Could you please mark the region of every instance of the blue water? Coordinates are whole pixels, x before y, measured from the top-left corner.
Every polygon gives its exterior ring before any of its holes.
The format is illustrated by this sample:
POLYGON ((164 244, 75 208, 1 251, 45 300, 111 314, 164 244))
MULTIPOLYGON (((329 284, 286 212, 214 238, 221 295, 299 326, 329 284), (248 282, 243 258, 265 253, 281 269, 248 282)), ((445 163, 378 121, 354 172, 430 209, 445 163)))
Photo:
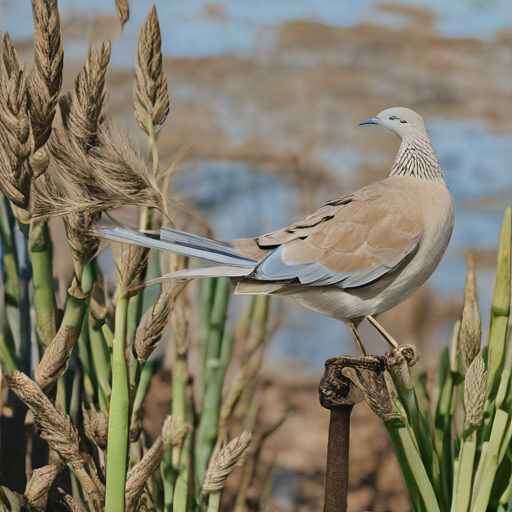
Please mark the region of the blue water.
MULTIPOLYGON (((406 14, 379 8, 390 4, 405 7, 417 7, 431 9, 436 15, 434 26, 441 34, 456 38, 490 39, 499 31, 512 29, 512 1, 504 0, 414 0, 393 2, 376 0, 158 0, 139 0, 130 2, 131 17, 122 36, 115 20, 116 13, 114 0, 91 0, 84 2, 73 0, 60 0, 59 5, 63 22, 75 17, 85 21, 109 14, 113 19, 113 64, 119 66, 132 66, 138 32, 152 5, 156 3, 163 35, 163 53, 168 56, 184 58, 199 58, 226 55, 246 56, 262 48, 271 49, 274 43, 276 30, 281 24, 296 21, 309 21, 334 26, 344 27, 367 24, 399 29, 407 27, 410 20, 406 14)), ((30 37, 32 32, 30 0, 0 0, 0 29, 8 29, 13 39, 30 37)), ((70 35, 66 36, 69 41, 76 40, 67 47, 67 57, 81 60, 86 52, 88 37, 80 33, 77 37, 70 35)))
MULTIPOLYGON (((276 43, 279 28, 284 22, 307 21, 342 27, 370 24, 396 29, 405 28, 411 21, 403 12, 381 8, 390 3, 376 0, 181 0, 156 0, 162 31, 163 52, 166 56, 189 59, 234 55, 241 57, 257 55, 262 51, 271 52, 276 43)), ((496 133, 476 122, 464 122, 441 117, 428 123, 434 145, 455 201, 456 217, 453 237, 445 257, 428 283, 439 297, 461 296, 465 281, 464 254, 467 249, 494 249, 497 245, 503 211, 512 195, 512 133, 496 133)), ((247 162, 195 161, 192 170, 182 174, 175 184, 177 190, 193 200, 207 216, 218 237, 224 239, 258 235, 287 225, 301 217, 299 192, 284 174, 267 174, 247 162)), ((110 16, 106 33, 110 33, 113 41, 112 62, 114 66, 132 68, 138 33, 154 0, 130 1, 131 19, 121 35, 114 0, 59 0, 62 21, 84 30, 65 30, 64 43, 66 59, 82 62, 97 19, 110 16)), ((271 357, 296 356, 318 369, 326 358, 346 351, 350 337, 341 323, 317 315, 288 300, 285 305, 285 321, 273 340, 271 357)), ((429 8, 435 13, 434 27, 439 33, 454 38, 492 39, 498 31, 512 30, 512 0, 415 0, 392 2, 396 6, 429 8)), ((347 186, 363 166, 360 148, 346 144, 342 147, 327 146, 315 148, 314 162, 347 186)), ((32 32, 30 0, 0 0, 0 30, 8 29, 13 40, 31 38, 32 32)), ((251 127, 241 121, 229 98, 212 105, 218 115, 214 116, 234 146, 241 145, 251 136, 251 127)), ((488 311, 492 292, 492 271, 486 270, 478 276, 481 312, 488 311)), ((198 92, 193 86, 182 86, 182 90, 172 90, 173 101, 189 98, 198 92)), ((260 116, 257 123, 269 123, 266 132, 271 133, 273 119, 260 116)), ((332 190, 331 199, 354 189, 332 190)), ((503 89, 512 92, 510 83, 503 83, 503 89)), ((340 129, 349 130, 353 128, 342 125, 340 129)))

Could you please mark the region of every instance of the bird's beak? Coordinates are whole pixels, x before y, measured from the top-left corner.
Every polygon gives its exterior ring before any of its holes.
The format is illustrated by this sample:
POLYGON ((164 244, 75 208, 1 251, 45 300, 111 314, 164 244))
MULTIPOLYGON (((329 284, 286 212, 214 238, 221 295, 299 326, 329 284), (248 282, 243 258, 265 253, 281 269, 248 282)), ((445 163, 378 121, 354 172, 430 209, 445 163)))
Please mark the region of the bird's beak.
POLYGON ((363 125, 374 124, 378 124, 379 118, 377 117, 373 117, 375 118, 370 118, 359 124, 359 126, 363 125))

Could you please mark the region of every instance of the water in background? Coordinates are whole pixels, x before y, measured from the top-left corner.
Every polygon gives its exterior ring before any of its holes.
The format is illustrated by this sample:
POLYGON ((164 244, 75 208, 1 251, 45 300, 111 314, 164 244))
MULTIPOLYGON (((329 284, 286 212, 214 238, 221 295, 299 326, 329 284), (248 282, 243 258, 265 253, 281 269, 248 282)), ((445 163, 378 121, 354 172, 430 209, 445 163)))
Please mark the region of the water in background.
MULTIPOLYGON (((163 51, 168 56, 184 58, 197 58, 218 56, 227 54, 245 56, 254 52, 260 46, 272 46, 274 30, 284 23, 302 20, 333 26, 345 27, 366 24, 400 29, 408 24, 407 15, 385 8, 390 5, 427 8, 436 14, 436 30, 453 38, 469 38, 490 39, 499 30, 509 30, 512 26, 512 3, 507 0, 405 0, 393 2, 378 0, 260 0, 256 2, 249 0, 139 0, 130 2, 131 22, 125 26, 124 35, 114 43, 113 63, 122 66, 132 66, 138 31, 152 4, 156 3, 163 34, 163 51)), ((0 0, 0 18, 3 28, 8 28, 12 39, 30 38, 32 33, 30 0, 0 0)), ((70 17, 116 16, 114 0, 90 0, 84 3, 73 0, 59 0, 59 7, 64 22, 70 17)), ((76 45, 71 51, 80 49, 76 45)))
MULTIPOLYGON (((487 42, 512 30, 512 3, 508 0, 481 1, 469 0, 422 0, 393 2, 394 10, 389 3, 375 0, 261 0, 257 2, 245 0, 161 0, 156 2, 163 35, 163 52, 168 57, 186 59, 212 58, 233 55, 242 59, 260 55, 271 55, 277 45, 280 27, 288 22, 303 21, 335 27, 372 25, 400 31, 410 23, 409 9, 422 8, 433 15, 434 31, 455 41, 466 38, 487 42)), ((456 205, 456 221, 452 241, 445 257, 429 282, 437 297, 460 296, 466 276, 462 257, 467 249, 490 250, 496 248, 503 211, 512 201, 512 133, 506 129, 499 132, 476 120, 463 120, 445 116, 441 104, 438 116, 428 122, 431 136, 456 205)), ((193 169, 176 181, 177 190, 191 197, 207 215, 218 237, 222 239, 256 235, 282 227, 297 219, 297 191, 286 177, 260 172, 256 165, 247 162, 203 159, 194 161, 193 169)), ((298 305, 288 305, 286 320, 276 336, 271 353, 275 358, 296 356, 316 368, 328 357, 347 351, 345 343, 351 341, 343 326, 333 320, 308 312, 298 305)), ((114 0, 90 0, 84 3, 71 0, 59 0, 63 24, 111 17, 113 38, 112 64, 119 69, 131 69, 139 30, 154 0, 130 1, 131 19, 121 35, 116 16, 114 0)), ((32 33, 30 0, 0 0, 0 29, 8 29, 13 40, 28 39, 32 33)), ((359 150, 349 147, 318 150, 318 158, 333 175, 341 176, 349 182, 357 176, 362 165, 359 150)), ((68 61, 83 61, 91 32, 64 31, 65 56, 68 61)), ((492 292, 492 270, 479 270, 479 287, 484 326, 492 292)), ((235 111, 228 109, 222 115, 222 122, 235 142, 244 132, 235 111)), ((185 98, 196 93, 190 88, 174 94, 185 98)), ((512 83, 505 82, 500 86, 512 96, 512 83)), ((366 136, 369 148, 375 133, 367 132, 366 136)), ((509 54, 505 54, 503 64, 512 67, 509 54)), ((444 337, 450 336, 448 326, 442 326, 444 337)), ((316 59, 314 51, 307 58, 316 59)))

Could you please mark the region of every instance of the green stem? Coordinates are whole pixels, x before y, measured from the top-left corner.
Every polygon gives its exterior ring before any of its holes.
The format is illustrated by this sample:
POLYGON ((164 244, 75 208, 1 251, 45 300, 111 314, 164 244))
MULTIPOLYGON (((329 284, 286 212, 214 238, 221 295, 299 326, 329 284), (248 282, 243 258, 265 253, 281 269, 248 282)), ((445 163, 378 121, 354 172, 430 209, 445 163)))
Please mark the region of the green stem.
POLYGON ((13 306, 18 307, 19 292, 18 281, 18 269, 15 245, 11 221, 13 217, 5 197, 0 192, 0 238, 2 253, 2 257, 6 278, 5 288, 6 298, 6 303, 13 306))
MULTIPOLYGON (((185 421, 187 408, 186 389, 188 374, 186 354, 177 355, 172 383, 172 416, 185 421)), ((164 510, 167 512, 172 512, 175 492, 176 481, 180 472, 180 458, 182 451, 182 445, 172 446, 172 450, 168 450, 164 456, 162 466, 164 481, 164 510)))
POLYGON ((476 512, 485 511, 488 505, 495 476, 498 468, 499 462, 500 449, 503 437, 506 431, 508 419, 508 414, 502 410, 498 410, 495 416, 489 441, 483 448, 474 490, 471 511, 476 512))
POLYGON ((224 337, 224 331, 230 288, 230 279, 222 278, 218 280, 215 292, 215 296, 210 318, 210 327, 206 349, 205 374, 205 390, 203 398, 201 418, 199 423, 195 457, 196 465, 195 469, 196 475, 196 483, 200 484, 203 480, 212 454, 218 431, 218 426, 223 384, 226 370, 230 360, 234 337, 232 333, 224 337))
POLYGON ((413 501, 416 489, 422 499, 420 510, 424 510, 430 512, 440 512, 439 505, 431 483, 429 479, 418 452, 407 428, 392 426, 387 421, 386 425, 405 479, 413 501))
POLYGON ((126 321, 128 300, 126 293, 120 290, 115 316, 115 331, 112 356, 112 390, 109 419, 109 431, 107 451, 106 480, 106 491, 105 512, 125 512, 125 489, 127 465, 129 429, 129 386, 126 356, 126 321))
POLYGON ((471 495, 473 475, 473 471, 476 449, 476 434, 474 431, 467 439, 463 440, 459 457, 457 487, 454 492, 455 508, 455 512, 467 512, 469 506, 471 495))
POLYGON ((212 493, 211 494, 210 492, 207 512, 218 512, 220 509, 221 491, 217 491, 212 493))
POLYGON ((33 273, 34 303, 37 319, 38 333, 44 344, 48 346, 56 335, 56 304, 53 286, 52 248, 48 226, 46 222, 39 221, 35 221, 30 225, 29 242, 29 247, 33 273))
POLYGON ((156 178, 158 171, 159 159, 158 155, 158 151, 156 141, 156 137, 151 135, 149 137, 149 141, 151 149, 152 156, 153 170, 153 176, 156 178))
POLYGON ((510 282, 511 272, 510 266, 511 256, 511 237, 512 225, 511 208, 506 209, 500 235, 498 254, 498 264, 495 285, 491 307, 491 321, 489 337, 488 378, 488 391, 490 398, 494 397, 498 389, 499 383, 499 378, 503 365, 503 356, 505 352, 505 343, 506 331, 511 299, 510 294, 511 286, 510 282))
POLYGON ((5 300, 5 289, 2 281, 0 278, 0 361, 7 372, 11 372, 18 369, 18 362, 16 354, 16 348, 15 343, 6 313, 5 300))

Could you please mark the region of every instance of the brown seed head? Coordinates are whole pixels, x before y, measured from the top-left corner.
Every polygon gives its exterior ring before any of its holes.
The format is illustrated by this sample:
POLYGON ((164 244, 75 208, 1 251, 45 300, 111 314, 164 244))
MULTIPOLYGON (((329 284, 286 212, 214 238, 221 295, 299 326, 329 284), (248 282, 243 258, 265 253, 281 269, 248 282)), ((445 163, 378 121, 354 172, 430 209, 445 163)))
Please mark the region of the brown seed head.
POLYGON ((34 378, 38 386, 42 389, 48 390, 53 386, 61 375, 66 371, 73 348, 80 334, 82 326, 81 322, 77 322, 79 323, 62 325, 54 338, 50 344, 46 349, 41 360, 34 373, 34 378))
POLYGON ((473 426, 479 427, 482 422, 485 404, 487 397, 486 388, 487 374, 482 356, 478 354, 468 368, 464 384, 465 425, 466 428, 473 426))
POLYGON ((165 328, 168 323, 176 303, 177 298, 186 285, 186 282, 167 282, 162 284, 161 292, 155 304, 148 309, 144 314, 138 327, 136 332, 134 346, 134 353, 139 362, 145 362, 154 350, 161 339, 165 328))
POLYGON ((126 293, 131 284, 139 275, 146 265, 149 254, 149 248, 129 244, 116 244, 119 246, 118 250, 115 250, 115 261, 118 278, 122 293, 126 293))
MULTIPOLYGON (((183 356, 187 353, 189 340, 188 334, 189 328, 189 309, 186 294, 180 294, 176 301, 175 306, 171 314, 171 319, 174 331, 176 345, 178 354, 183 356)), ((176 283, 176 285, 183 285, 181 289, 187 284, 186 280, 185 282, 176 283)))
POLYGON ((85 469, 85 463, 79 451, 79 438, 77 430, 71 423, 70 418, 55 407, 41 390, 38 385, 22 372, 16 371, 5 375, 6 381, 11 389, 29 408, 32 412, 41 438, 47 442, 51 449, 55 451, 70 468, 79 480, 91 510, 100 510, 100 494, 93 481, 85 469))
POLYGON ((35 151, 43 146, 50 137, 51 128, 62 83, 63 51, 61 42, 60 21, 57 0, 32 0, 32 6, 34 22, 34 68, 29 81, 30 103, 30 115, 34 137, 35 151))
POLYGON ((84 419, 84 428, 86 436, 90 439, 102 450, 106 450, 108 438, 108 418, 105 413, 96 410, 95 406, 92 403, 89 410, 82 407, 84 419))
POLYGON ((129 21, 130 14, 128 2, 127 0, 116 0, 116 6, 120 22, 121 22, 121 28, 124 29, 124 25, 129 21))
POLYGON ((62 470, 64 466, 62 463, 45 466, 34 470, 33 474, 26 487, 24 497, 28 511, 33 512, 45 512, 47 508, 48 494, 53 483, 56 477, 62 470))
POLYGON ((159 23, 155 6, 153 6, 139 34, 136 58, 136 73, 134 91, 134 106, 136 119, 140 127, 151 137, 156 137, 169 111, 169 101, 167 79, 162 68, 161 36, 159 23))
POLYGON ((129 433, 130 443, 136 443, 139 439, 142 431, 144 411, 142 407, 132 412, 130 427, 129 433))
POLYGON ((464 297, 464 303, 459 335, 457 355, 458 355, 458 370, 460 374, 465 375, 468 368, 480 350, 482 333, 481 322, 478 306, 478 300, 474 264, 472 255, 468 254, 466 258, 467 268, 467 276, 464 297))
POLYGON ((34 193, 35 199, 32 210, 34 219, 69 215, 73 213, 88 214, 96 214, 130 204, 164 210, 161 194, 151 172, 144 163, 137 146, 112 118, 107 117, 100 126, 97 135, 97 145, 86 150, 75 138, 60 130, 55 130, 50 142, 52 158, 48 169, 34 184, 34 193))
POLYGON ((65 127, 70 133, 87 151, 90 146, 97 145, 97 132, 102 120, 102 111, 106 101, 105 78, 111 56, 111 44, 108 40, 97 50, 90 45, 85 65, 76 78, 72 95, 63 97, 62 103, 70 103, 63 106, 63 110, 70 113, 64 117, 65 127))
POLYGON ((79 439, 77 431, 70 421, 69 417, 58 410, 45 395, 37 384, 22 372, 16 371, 5 375, 6 380, 10 388, 25 404, 33 412, 35 421, 39 429, 41 437, 46 440, 51 448, 58 453, 65 462, 69 464, 74 462, 81 461, 78 445, 79 439))
POLYGON ((26 163, 32 149, 33 142, 28 111, 28 96, 26 75, 20 68, 16 52, 7 33, 3 33, 0 40, 0 187, 7 198, 20 208, 28 208, 32 176, 31 169, 26 163))
POLYGON ((150 449, 144 456, 141 461, 134 466, 129 472, 127 476, 125 497, 126 495, 126 507, 128 512, 135 511, 142 492, 148 480, 160 464, 166 451, 170 445, 177 444, 172 441, 179 437, 180 442, 182 438, 191 428, 189 424, 183 424, 179 418, 175 420, 171 416, 167 416, 162 429, 162 433, 150 449))
POLYGON ((219 452, 213 464, 211 464, 206 473, 201 490, 202 494, 207 494, 222 490, 226 483, 228 477, 237 466, 242 466, 244 462, 246 453, 250 443, 252 436, 251 432, 244 431, 241 436, 235 439, 219 452))

